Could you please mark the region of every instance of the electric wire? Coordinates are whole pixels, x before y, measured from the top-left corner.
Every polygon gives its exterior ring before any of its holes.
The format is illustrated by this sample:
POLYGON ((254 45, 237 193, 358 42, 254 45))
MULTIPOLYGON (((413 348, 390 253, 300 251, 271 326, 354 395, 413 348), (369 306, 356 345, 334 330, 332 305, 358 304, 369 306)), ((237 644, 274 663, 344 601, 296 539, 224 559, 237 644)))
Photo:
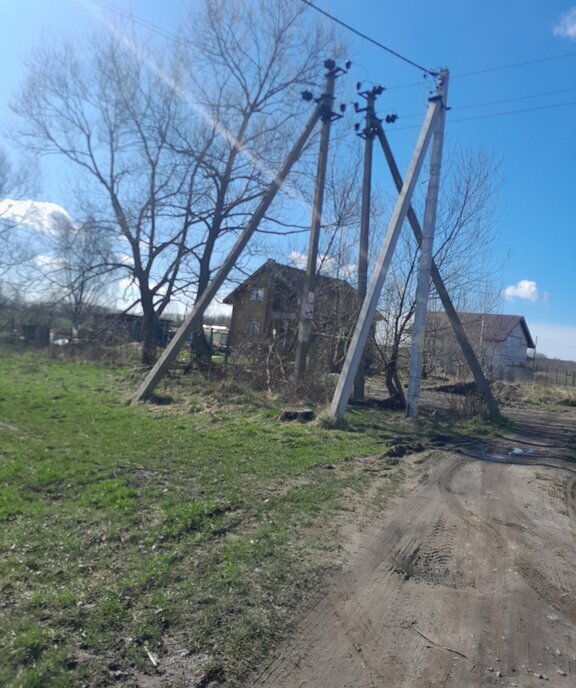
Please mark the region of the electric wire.
POLYGON ((534 64, 563 59, 576 56, 576 51, 570 53, 566 53, 561 55, 542 58, 506 65, 483 69, 455 75, 451 78, 461 78, 499 71, 525 66, 529 66, 534 64))
POLYGON ((382 49, 401 60, 425 73, 426 75, 437 76, 437 72, 428 69, 404 56, 385 45, 358 30, 331 14, 320 8, 308 0, 302 0, 300 1, 312 8, 332 21, 342 26, 353 33, 382 49))
POLYGON ((134 23, 150 31, 175 42, 185 45, 191 45, 190 41, 181 37, 171 31, 138 16, 129 11, 121 9, 114 5, 103 0, 87 0, 92 4, 96 5, 107 11, 111 12, 125 19, 128 19, 134 23))
MULTIPOLYGON (((505 99, 490 101, 467 105, 454 107, 449 108, 452 111, 457 111, 489 106, 532 99, 542 97, 546 97, 552 95, 556 95, 574 92, 576 88, 571 88, 567 89, 564 89, 528 95, 505 99)), ((400 120, 412 119, 424 116, 425 112, 420 112, 420 113, 398 116, 399 121, 400 120)))
MULTIPOLYGON (((450 80, 454 79, 463 78, 501 71, 516 68, 542 63, 574 57, 576 56, 576 51, 572 52, 566 53, 560 55, 541 58, 504 65, 497 66, 459 74, 450 75, 450 80)), ((397 90, 421 86, 423 83, 418 81, 389 87, 385 90, 397 90)))
MULTIPOLYGON (((568 101, 570 102, 560 103, 549 105, 501 112, 454 119, 450 118, 450 124, 454 123, 492 118, 502 116, 518 114, 553 109, 563 107, 576 105, 576 101, 568 101)), ((387 132, 392 132, 413 129, 419 129, 420 125, 412 125, 408 126, 388 129, 387 132)))
POLYGON ((570 102, 560 103, 544 106, 501 112, 475 116, 455 119, 450 119, 450 123, 468 121, 493 117, 530 112, 553 109, 563 107, 576 105, 576 101, 568 101, 570 102))
MULTIPOLYGON (((166 38, 182 44, 190 45, 191 42, 174 33, 136 15, 103 0, 87 0, 87 1, 104 9, 114 13, 166 38)), ((576 51, 564 54, 491 67, 459 74, 451 74, 450 79, 462 78, 531 65, 575 57, 576 51)), ((301 1, 368 41, 406 61, 424 72, 425 76, 437 74, 406 58, 368 36, 350 26, 316 6, 308 0, 301 1)), ((387 91, 403 89, 422 85, 422 80, 405 84, 387 87, 387 91)))

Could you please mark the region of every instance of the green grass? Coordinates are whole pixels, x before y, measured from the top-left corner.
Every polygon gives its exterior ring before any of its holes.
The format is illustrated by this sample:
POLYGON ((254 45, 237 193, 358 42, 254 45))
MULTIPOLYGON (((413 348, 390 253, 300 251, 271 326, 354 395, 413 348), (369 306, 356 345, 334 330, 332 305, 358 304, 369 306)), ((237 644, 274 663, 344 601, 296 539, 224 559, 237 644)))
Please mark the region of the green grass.
POLYGON ((348 458, 382 453, 384 448, 412 432, 409 425, 391 414, 366 410, 349 413, 342 430, 315 425, 280 424, 276 404, 226 382, 217 384, 214 391, 200 377, 184 376, 158 390, 163 398, 174 397, 175 403, 129 407, 125 402, 141 377, 141 371, 50 359, 33 351, 0 350, 0 685, 15 688, 32 686, 137 685, 137 672, 154 673, 147 649, 164 659, 185 650, 192 655, 206 653, 229 686, 237 685, 285 630, 296 605, 318 585, 324 568, 332 559, 332 543, 324 528, 342 505, 343 492, 361 492, 374 477, 348 458))

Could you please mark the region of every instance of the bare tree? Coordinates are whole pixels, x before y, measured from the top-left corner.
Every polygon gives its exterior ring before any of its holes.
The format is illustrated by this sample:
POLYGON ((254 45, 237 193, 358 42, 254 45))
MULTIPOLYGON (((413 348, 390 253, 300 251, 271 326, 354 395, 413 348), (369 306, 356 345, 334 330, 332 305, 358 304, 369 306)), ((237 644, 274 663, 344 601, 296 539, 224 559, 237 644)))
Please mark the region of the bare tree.
POLYGON ((4 151, 0 148, 0 276, 4 277, 17 266, 24 264, 33 256, 29 243, 23 235, 21 230, 26 218, 15 212, 17 203, 24 197, 27 186, 27 180, 34 177, 32 166, 28 170, 28 176, 24 172, 25 166, 18 168, 14 166, 4 151))
POLYGON ((83 50, 66 45, 40 51, 29 63, 27 79, 14 109, 20 120, 19 140, 40 154, 58 154, 82 175, 83 188, 76 192, 79 201, 101 208, 95 226, 116 230, 121 240, 115 253, 128 252, 131 259, 109 265, 128 272, 138 287, 144 334, 142 361, 150 364, 156 356, 155 323, 175 296, 184 292, 201 295, 235 233, 244 225, 269 182, 277 161, 283 157, 301 110, 298 89, 322 75, 318 66, 325 55, 323 36, 298 3, 217 0, 205 2, 203 10, 193 16, 176 44, 163 48, 150 39, 145 43, 118 29, 113 35, 99 36, 83 50))
MULTIPOLYGON (((500 186, 499 163, 493 155, 481 150, 457 152, 451 157, 445 173, 437 220, 435 261, 456 307, 472 309, 481 302, 485 309, 486 285, 493 283, 497 271, 492 256, 495 234, 493 220, 497 195, 500 186)), ((383 289, 379 310, 384 320, 378 327, 377 345, 383 362, 385 383, 393 403, 399 407, 405 407, 405 398, 400 372, 407 349, 415 303, 415 292, 419 251, 411 231, 405 227, 383 289)), ((431 285, 430 309, 440 306, 439 299, 431 285)))
POLYGON ((71 322, 73 333, 77 334, 94 305, 106 305, 107 301, 113 298, 112 290, 114 286, 109 274, 115 269, 115 260, 110 236, 90 218, 77 225, 64 215, 60 215, 54 221, 46 238, 44 247, 48 252, 35 257, 34 262, 38 278, 37 283, 49 297, 51 303, 60 305, 71 322))

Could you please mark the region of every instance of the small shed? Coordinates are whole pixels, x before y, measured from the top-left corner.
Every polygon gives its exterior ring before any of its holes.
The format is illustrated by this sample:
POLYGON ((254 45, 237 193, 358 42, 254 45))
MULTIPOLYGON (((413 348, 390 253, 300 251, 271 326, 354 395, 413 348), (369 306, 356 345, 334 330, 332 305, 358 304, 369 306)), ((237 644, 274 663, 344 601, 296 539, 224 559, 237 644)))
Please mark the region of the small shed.
MULTIPOLYGON (((98 326, 106 330, 110 339, 113 340, 118 339, 126 341, 143 342, 143 315, 120 312, 118 313, 108 313, 102 314, 96 317, 96 321, 98 326)), ((155 332, 156 344, 161 347, 165 347, 170 339, 173 324, 172 320, 165 318, 158 318, 156 324, 155 332)))

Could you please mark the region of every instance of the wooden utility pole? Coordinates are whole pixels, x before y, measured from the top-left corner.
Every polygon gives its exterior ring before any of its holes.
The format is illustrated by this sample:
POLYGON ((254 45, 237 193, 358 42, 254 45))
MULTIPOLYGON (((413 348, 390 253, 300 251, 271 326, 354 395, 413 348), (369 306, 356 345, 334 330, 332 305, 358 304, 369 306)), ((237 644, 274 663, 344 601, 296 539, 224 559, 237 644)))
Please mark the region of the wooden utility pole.
POLYGON ((143 400, 151 394, 174 360, 183 346, 189 341, 190 334, 199 327, 204 312, 222 285, 258 226, 282 185, 291 169, 300 156, 317 123, 323 115, 322 103, 318 103, 313 113, 274 179, 264 194, 252 218, 239 237, 214 277, 196 303, 193 309, 164 351, 162 355, 143 381, 132 399, 133 404, 143 400))
POLYGON ((426 116, 406 177, 397 201, 375 269, 369 284, 343 368, 339 378, 329 412, 331 416, 339 418, 344 414, 374 316, 383 285, 401 229, 407 213, 418 177, 424 161, 427 149, 439 115, 441 106, 438 100, 430 100, 428 106, 426 116))
MULTIPOLYGON (((479 391, 486 405, 489 416, 494 420, 500 420, 501 416, 498 404, 492 393, 490 386, 484 375, 482 367, 468 338, 439 271, 433 260, 431 268, 431 277, 453 329, 457 340, 469 365, 479 391)), ((403 180, 382 126, 378 123, 378 137, 395 184, 399 192, 403 186, 403 180)), ((422 231, 416 215, 412 207, 409 207, 407 215, 408 220, 418 243, 422 242, 422 231)))
POLYGON ((306 372, 307 358, 310 344, 311 324, 314 318, 315 303, 316 269, 320 231, 321 227, 324 194, 327 170, 328 152, 331 125, 334 115, 332 108, 334 98, 335 80, 339 70, 333 60, 327 60, 325 64, 328 70, 326 77, 326 88, 324 93, 320 98, 319 104, 322 110, 322 125, 319 154, 308 251, 306 273, 303 291, 301 297, 301 306, 295 362, 295 376, 297 380, 302 380, 306 372))
POLYGON ((442 69, 439 74, 436 99, 440 101, 441 111, 437 121, 431 149, 429 178, 425 206, 422 239, 420 243, 420 255, 410 358, 406 414, 414 419, 418 414, 418 407, 421 383, 425 337, 425 331, 430 283, 430 274, 433 256, 433 247, 435 232, 438 201, 441 177, 441 168, 445 123, 448 83, 449 74, 447 69, 442 69))
MULTIPOLYGON (((373 145, 374 139, 377 134, 377 125, 375 111, 375 97, 383 92, 383 87, 376 86, 368 91, 363 91, 358 94, 366 100, 366 108, 362 109, 356 107, 356 112, 365 111, 365 129, 358 134, 365 139, 362 195, 361 218, 359 244, 358 271, 357 303, 360 311, 367 292, 369 237, 371 201, 371 186, 373 151, 373 145)), ((358 400, 364 399, 365 387, 365 353, 363 352, 354 384, 353 399, 358 400)))

